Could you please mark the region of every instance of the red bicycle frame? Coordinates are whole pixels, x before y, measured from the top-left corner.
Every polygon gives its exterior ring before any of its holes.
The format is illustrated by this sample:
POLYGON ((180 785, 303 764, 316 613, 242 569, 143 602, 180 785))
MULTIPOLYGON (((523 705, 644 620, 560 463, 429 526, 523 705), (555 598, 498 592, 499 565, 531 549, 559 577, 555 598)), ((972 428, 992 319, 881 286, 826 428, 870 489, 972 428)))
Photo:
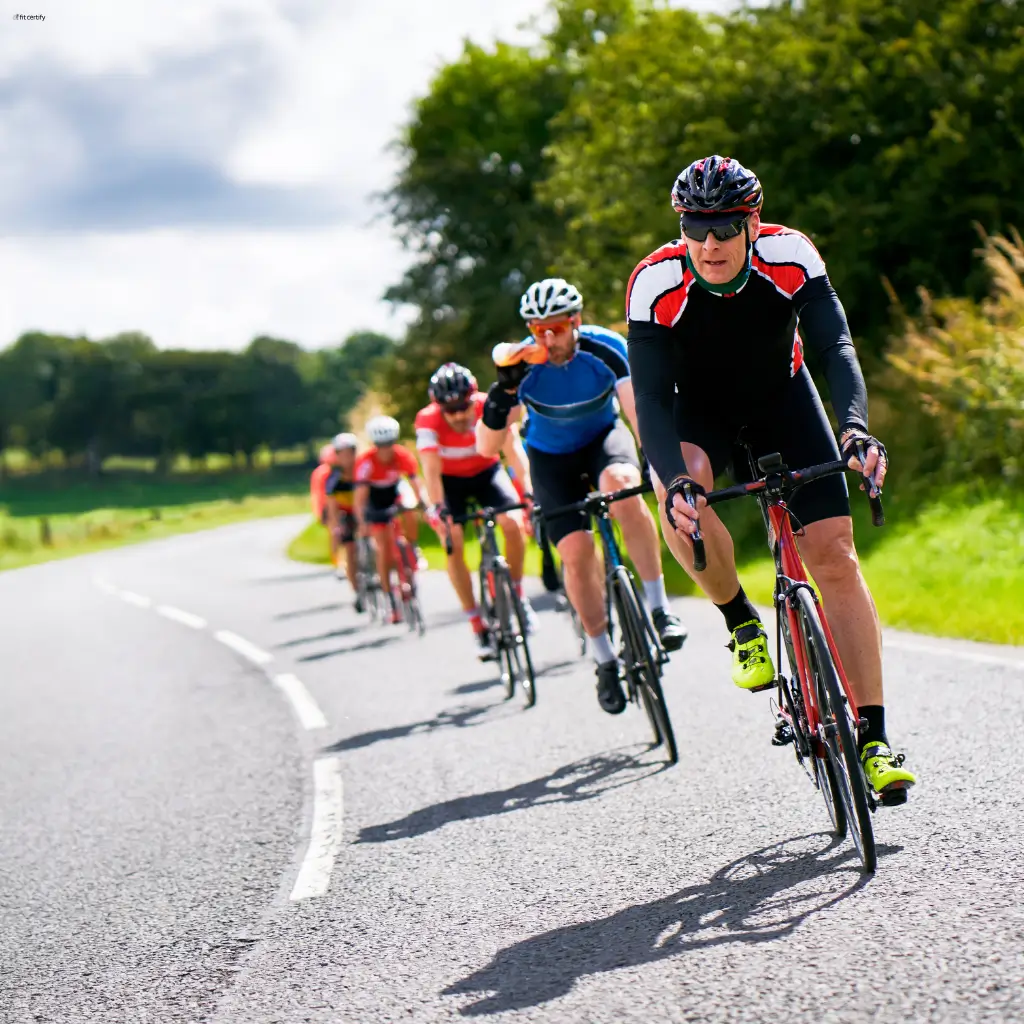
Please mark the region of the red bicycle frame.
MULTIPOLYGON (((783 501, 773 501, 768 506, 770 541, 777 550, 783 574, 793 584, 810 586, 791 525, 789 512, 783 501)), ((795 659, 808 720, 808 727, 816 742, 820 743, 818 736, 820 722, 816 698, 803 644, 797 642, 801 635, 796 613, 787 597, 786 602, 786 612, 795 659)), ((815 608, 855 721, 859 720, 859 712, 835 644, 833 636, 817 594, 811 589, 815 608)))

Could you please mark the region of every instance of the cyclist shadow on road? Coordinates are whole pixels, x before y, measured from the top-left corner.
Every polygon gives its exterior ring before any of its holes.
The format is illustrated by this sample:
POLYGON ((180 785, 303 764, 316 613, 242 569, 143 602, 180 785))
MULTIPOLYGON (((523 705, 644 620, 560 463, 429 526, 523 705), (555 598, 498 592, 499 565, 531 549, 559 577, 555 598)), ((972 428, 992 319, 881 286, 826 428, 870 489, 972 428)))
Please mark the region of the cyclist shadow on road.
POLYGON ((322 749, 321 754, 335 753, 367 747, 387 740, 403 738, 418 733, 425 733, 444 728, 464 728, 483 723, 480 720, 491 711, 504 705, 504 701, 495 704, 476 706, 466 706, 439 712, 434 718, 388 728, 373 730, 348 737, 322 749))
POLYGON ((594 799, 611 790, 632 784, 666 769, 668 765, 663 762, 651 762, 638 759, 636 752, 650 750, 645 744, 591 756, 562 767, 547 775, 509 788, 457 798, 423 808, 395 821, 362 828, 356 843, 378 843, 417 837, 452 822, 495 816, 547 804, 576 803, 594 799))
MULTIPOLYGON (((703 884, 691 886, 652 902, 633 906, 598 920, 570 926, 534 936, 498 952, 490 964, 444 989, 442 995, 473 995, 479 998, 459 1010, 463 1016, 479 1016, 536 1006, 566 995, 582 977, 630 966, 637 966, 728 943, 767 943, 789 935, 811 916, 833 906, 868 884, 852 846, 847 842, 841 847, 830 833, 817 833, 770 845, 728 863, 703 884)), ((879 857, 899 851, 900 846, 878 846, 879 857)))

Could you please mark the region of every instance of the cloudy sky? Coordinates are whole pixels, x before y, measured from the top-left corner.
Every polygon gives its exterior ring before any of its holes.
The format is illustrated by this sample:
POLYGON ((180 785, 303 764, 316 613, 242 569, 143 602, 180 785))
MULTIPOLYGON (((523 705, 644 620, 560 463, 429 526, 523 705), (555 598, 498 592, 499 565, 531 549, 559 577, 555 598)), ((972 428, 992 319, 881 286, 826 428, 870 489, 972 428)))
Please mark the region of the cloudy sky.
POLYGON ((439 64, 458 55, 463 40, 530 39, 517 28, 545 11, 541 0, 1 0, 0 34, 0 347, 28 328, 100 337, 132 328, 146 331, 162 346, 240 348, 258 333, 272 333, 312 346, 334 343, 361 326, 399 334, 404 321, 379 296, 400 275, 406 261, 370 195, 387 187, 396 167, 386 148, 439 64), (14 13, 45 14, 45 21, 16 21, 14 13))

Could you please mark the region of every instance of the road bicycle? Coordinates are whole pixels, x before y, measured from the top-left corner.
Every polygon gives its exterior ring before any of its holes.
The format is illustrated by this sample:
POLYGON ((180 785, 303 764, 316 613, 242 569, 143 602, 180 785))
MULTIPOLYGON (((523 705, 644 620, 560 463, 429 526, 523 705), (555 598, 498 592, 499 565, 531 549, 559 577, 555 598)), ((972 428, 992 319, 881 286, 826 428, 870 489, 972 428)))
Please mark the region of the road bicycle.
MULTIPOLYGON (((817 593, 809 581, 797 545, 787 502, 801 485, 849 470, 846 462, 838 461, 790 471, 776 452, 755 459, 748 445, 747 452, 754 481, 707 493, 708 506, 752 494, 759 502, 776 569, 774 597, 778 678, 764 689, 776 688, 774 746, 794 745, 797 760, 823 796, 836 836, 842 840, 850 830, 865 873, 875 871, 876 851, 870 814, 878 805, 861 769, 856 739, 858 728, 863 724, 817 593), (781 672, 783 644, 790 675, 781 672)), ((694 569, 699 572, 707 568, 705 547, 699 528, 694 537, 694 569)), ((885 524, 880 497, 869 495, 874 526, 885 524)), ((687 485, 686 500, 695 507, 697 493, 687 485)), ((889 796, 885 803, 906 800, 904 789, 899 796, 889 796)))
POLYGON ((616 621, 620 636, 620 661, 625 675, 628 701, 644 706, 653 736, 653 748, 663 744, 669 765, 678 762, 677 746, 661 682, 664 664, 668 661, 668 656, 653 626, 632 574, 623 561, 610 511, 612 503, 649 492, 650 484, 642 485, 614 492, 593 492, 581 501, 551 509, 539 509, 539 515, 549 520, 561 514, 585 512, 596 524, 604 558, 606 599, 609 631, 614 641, 616 621))
POLYGON ((445 515, 445 548, 448 555, 452 555, 451 524, 473 523, 481 547, 481 559, 478 573, 481 616, 491 645, 492 657, 498 664, 507 699, 511 699, 518 685, 524 695, 526 708, 536 704, 536 680, 529 646, 526 617, 508 565, 498 546, 497 533, 497 516, 528 507, 522 503, 497 509, 486 507, 455 517, 445 515))
POLYGON ((382 588, 380 579, 376 566, 376 557, 373 542, 367 537, 358 537, 356 541, 357 570, 356 575, 356 592, 361 604, 374 623, 386 621, 391 611, 390 603, 382 588))

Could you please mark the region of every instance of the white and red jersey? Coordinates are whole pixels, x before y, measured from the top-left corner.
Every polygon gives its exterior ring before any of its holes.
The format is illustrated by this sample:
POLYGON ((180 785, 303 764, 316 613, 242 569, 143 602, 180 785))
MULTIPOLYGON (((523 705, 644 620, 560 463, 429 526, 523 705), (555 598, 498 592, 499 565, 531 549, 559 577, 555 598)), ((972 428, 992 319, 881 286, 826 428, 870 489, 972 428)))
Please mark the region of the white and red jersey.
POLYGON ((487 394, 476 392, 472 397, 472 416, 469 430, 463 433, 456 431, 445 418, 440 405, 432 403, 417 414, 415 421, 417 449, 422 452, 437 451, 441 456, 442 475, 457 477, 470 477, 478 475, 499 462, 499 456, 483 456, 477 451, 476 444, 475 426, 481 417, 487 394))
POLYGON ((387 463, 380 461, 376 447, 370 449, 359 456, 355 464, 354 477, 357 484, 367 484, 373 489, 394 489, 403 477, 419 476, 419 466, 416 458, 410 450, 397 443, 393 447, 393 460, 387 463))

